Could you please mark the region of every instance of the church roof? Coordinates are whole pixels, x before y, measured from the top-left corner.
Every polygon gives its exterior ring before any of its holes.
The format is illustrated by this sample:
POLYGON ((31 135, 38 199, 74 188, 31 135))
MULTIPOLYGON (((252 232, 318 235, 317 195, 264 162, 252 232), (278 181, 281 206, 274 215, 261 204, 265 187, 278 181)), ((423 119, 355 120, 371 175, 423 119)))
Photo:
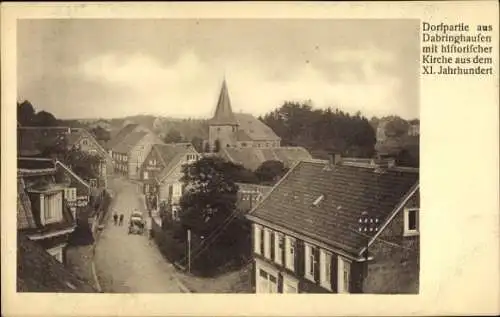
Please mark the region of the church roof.
POLYGON ((232 110, 228 92, 226 81, 224 79, 222 86, 214 116, 210 121, 210 125, 239 125, 234 115, 232 110))
POLYGON ((251 170, 256 170, 264 161, 273 160, 280 161, 288 168, 289 168, 299 161, 312 159, 312 157, 306 149, 302 147, 285 147, 263 148, 258 148, 249 147, 245 148, 222 148, 219 155, 236 164, 240 164, 251 170))
POLYGON ((258 119, 253 116, 254 115, 243 113, 235 114, 237 121, 239 125, 237 137, 238 141, 279 141, 280 139, 274 132, 271 128, 258 119))

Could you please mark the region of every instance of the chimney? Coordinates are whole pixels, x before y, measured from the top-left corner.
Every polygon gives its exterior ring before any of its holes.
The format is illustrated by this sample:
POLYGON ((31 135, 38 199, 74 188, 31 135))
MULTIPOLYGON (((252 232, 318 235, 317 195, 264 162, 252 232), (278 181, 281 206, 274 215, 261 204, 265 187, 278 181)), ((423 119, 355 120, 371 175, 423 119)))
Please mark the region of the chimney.
POLYGON ((330 153, 329 158, 329 162, 331 166, 333 166, 338 165, 341 161, 342 160, 341 155, 340 153, 332 152, 334 153, 330 153))

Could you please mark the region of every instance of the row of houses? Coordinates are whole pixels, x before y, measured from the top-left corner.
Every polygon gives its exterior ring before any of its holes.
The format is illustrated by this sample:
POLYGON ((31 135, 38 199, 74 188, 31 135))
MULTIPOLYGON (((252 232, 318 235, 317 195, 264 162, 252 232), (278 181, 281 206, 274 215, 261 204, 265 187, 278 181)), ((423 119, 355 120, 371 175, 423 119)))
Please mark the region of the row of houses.
POLYGON ((94 288, 69 270, 66 266, 65 252, 70 238, 79 222, 85 222, 91 226, 98 213, 97 203, 101 200, 107 185, 108 173, 112 170, 113 162, 104 147, 86 130, 67 127, 17 127, 18 146, 17 171, 17 207, 18 261, 17 290, 23 292, 95 292, 94 288), (85 179, 69 166, 59 160, 57 156, 48 154, 58 151, 62 154, 75 149, 98 157, 97 178, 85 179))

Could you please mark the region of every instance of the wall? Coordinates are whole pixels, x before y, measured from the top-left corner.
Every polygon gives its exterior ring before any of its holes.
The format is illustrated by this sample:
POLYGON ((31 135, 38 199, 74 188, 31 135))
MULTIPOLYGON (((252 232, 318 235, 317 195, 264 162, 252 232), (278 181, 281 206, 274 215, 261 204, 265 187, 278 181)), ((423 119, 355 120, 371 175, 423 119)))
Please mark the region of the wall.
POLYGON ((157 143, 162 143, 155 134, 149 133, 140 140, 137 145, 133 147, 133 148, 128 155, 129 157, 128 166, 129 170, 128 171, 128 175, 130 179, 139 179, 140 177, 138 172, 146 157, 150 152, 153 145, 157 143))
POLYGON ((165 167, 162 160, 158 155, 156 151, 151 148, 151 149, 144 160, 139 170, 140 176, 139 174, 139 178, 143 181, 147 181, 155 178, 165 167), (143 176, 144 176, 144 171, 148 171, 148 180, 145 180, 143 176), (156 160, 156 165, 154 166, 149 163, 153 160, 156 160))
MULTIPOLYGON (((367 275, 363 283, 363 293, 419 293, 419 236, 403 237, 404 225, 404 210, 401 210, 392 222, 382 233, 380 238, 388 243, 376 240, 369 251, 375 256, 374 261, 369 263, 367 275)), ((417 192, 407 205, 407 207, 414 207, 419 206, 419 193, 417 192)))
POLYGON ((236 146, 237 142, 236 137, 237 132, 232 130, 234 127, 237 131, 237 126, 209 126, 209 138, 211 147, 214 148, 215 141, 219 139, 221 148, 225 148, 228 144, 232 147, 236 146))

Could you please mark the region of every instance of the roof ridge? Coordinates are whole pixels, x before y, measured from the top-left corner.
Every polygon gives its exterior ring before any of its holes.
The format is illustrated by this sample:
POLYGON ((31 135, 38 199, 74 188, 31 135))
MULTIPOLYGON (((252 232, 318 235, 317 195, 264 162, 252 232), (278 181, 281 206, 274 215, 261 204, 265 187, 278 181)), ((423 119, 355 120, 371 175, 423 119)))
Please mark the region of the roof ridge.
POLYGON ((247 214, 252 215, 255 210, 263 203, 268 199, 268 198, 281 183, 291 175, 291 173, 304 161, 297 161, 285 174, 269 191, 247 214))
POLYGON ((71 169, 61 162, 57 160, 56 161, 55 163, 57 167, 57 163, 58 164, 71 174, 79 181, 88 188, 90 188, 90 185, 85 181, 78 175, 74 172, 71 169))

